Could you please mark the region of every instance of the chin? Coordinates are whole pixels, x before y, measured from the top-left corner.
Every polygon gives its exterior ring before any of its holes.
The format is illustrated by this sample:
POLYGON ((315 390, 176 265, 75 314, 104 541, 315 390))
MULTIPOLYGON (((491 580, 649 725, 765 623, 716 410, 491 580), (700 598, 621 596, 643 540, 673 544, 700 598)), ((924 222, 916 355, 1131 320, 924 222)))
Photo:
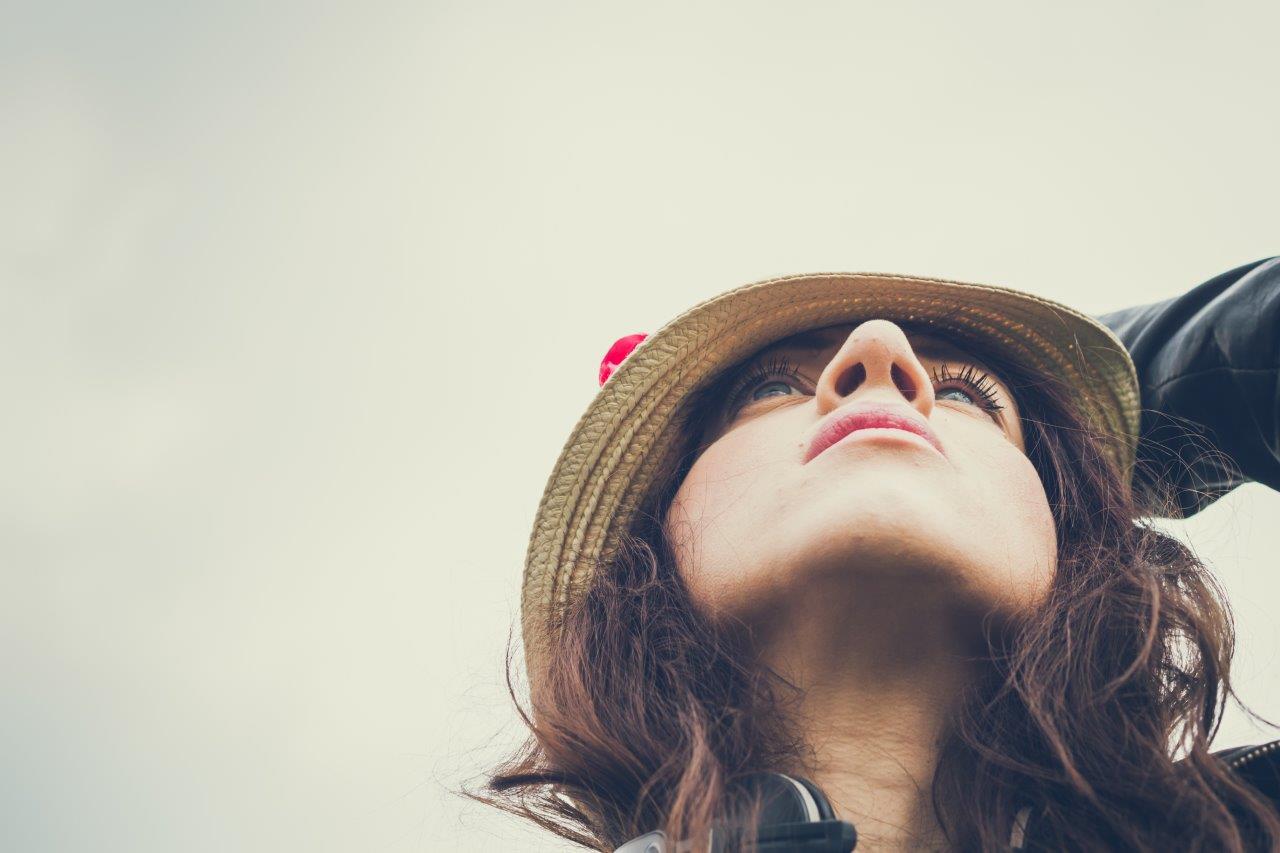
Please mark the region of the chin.
POLYGON ((893 577, 929 576, 942 580, 961 571, 971 558, 970 545, 960 533, 953 519, 938 513, 916 513, 903 506, 888 504, 864 509, 845 507, 841 513, 815 514, 787 531, 776 531, 787 538, 780 550, 787 555, 787 564, 800 567, 813 577, 830 574, 848 577, 852 575, 893 577))
POLYGON ((867 469, 854 476, 841 477, 837 482, 829 477, 804 483, 792 500, 786 500, 773 527, 783 526, 795 529, 800 536, 817 540, 850 539, 861 542, 890 539, 906 542, 923 539, 949 540, 968 524, 975 496, 958 491, 954 478, 940 477, 936 469, 897 471, 867 469))
POLYGON ((905 501, 875 500, 866 494, 855 503, 845 499, 806 505, 806 511, 769 524, 767 536, 754 539, 749 564, 739 564, 737 577, 720 576, 714 580, 723 586, 712 595, 718 610, 764 613, 772 605, 798 597, 855 595, 873 586, 887 592, 899 586, 904 596, 927 596, 934 591, 965 610, 1015 612, 1034 606, 1046 594, 1056 560, 1055 544, 1029 538, 1020 542, 1001 526, 999 512, 991 509, 987 522, 975 530, 972 512, 956 513, 954 501, 941 500, 934 494, 905 501))

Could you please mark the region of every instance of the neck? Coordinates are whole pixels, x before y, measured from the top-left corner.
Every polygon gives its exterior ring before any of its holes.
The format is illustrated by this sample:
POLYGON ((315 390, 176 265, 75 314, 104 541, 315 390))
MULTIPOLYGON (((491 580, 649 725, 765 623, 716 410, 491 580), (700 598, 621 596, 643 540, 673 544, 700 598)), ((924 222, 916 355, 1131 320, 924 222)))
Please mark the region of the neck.
POLYGON ((839 594, 808 584, 800 600, 779 606, 762 634, 764 662, 802 691, 796 719, 811 749, 810 759, 799 769, 829 797, 838 817, 856 825, 859 850, 944 850, 945 842, 932 805, 931 786, 943 736, 960 697, 979 672, 985 647, 978 633, 981 616, 962 604, 954 589, 938 589, 936 579, 860 578, 852 590, 846 578, 839 594))

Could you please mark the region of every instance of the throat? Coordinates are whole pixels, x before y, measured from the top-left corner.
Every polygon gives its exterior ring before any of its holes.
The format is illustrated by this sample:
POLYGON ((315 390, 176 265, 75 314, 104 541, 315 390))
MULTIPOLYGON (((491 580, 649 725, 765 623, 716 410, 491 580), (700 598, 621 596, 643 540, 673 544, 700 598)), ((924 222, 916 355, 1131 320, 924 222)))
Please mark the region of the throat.
POLYGON ((808 746, 803 766, 795 768, 826 792, 839 818, 853 823, 859 834, 858 850, 942 850, 945 840, 932 806, 932 782, 950 721, 990 665, 988 647, 980 632, 981 617, 928 590, 915 595, 892 583, 877 591, 861 584, 862 598, 803 595, 792 605, 804 611, 777 612, 780 628, 756 634, 766 640, 759 651, 765 664, 796 690, 791 723, 808 746))

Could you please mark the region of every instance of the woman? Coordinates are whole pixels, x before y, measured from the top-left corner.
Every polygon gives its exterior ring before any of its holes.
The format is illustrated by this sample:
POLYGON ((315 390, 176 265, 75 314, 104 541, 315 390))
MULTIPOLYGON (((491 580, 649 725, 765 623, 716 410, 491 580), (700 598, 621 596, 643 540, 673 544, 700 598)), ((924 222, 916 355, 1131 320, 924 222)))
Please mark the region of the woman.
MULTIPOLYGON (((1213 353, 1178 362, 1162 347, 1193 336, 1189 320, 1154 345, 1142 338, 1175 310, 1153 305, 1112 316, 1122 340, 1101 323, 1055 303, 1006 289, 897 276, 816 274, 747 285, 695 306, 648 338, 623 339, 601 370, 603 387, 565 446, 540 504, 526 564, 522 617, 531 691, 530 742, 490 783, 490 799, 588 847, 608 851, 640 836, 736 849, 771 833, 773 782, 799 779, 831 824, 855 826, 859 849, 1272 849, 1280 846, 1280 822, 1265 780, 1252 779, 1268 749, 1236 768, 1208 748, 1230 688, 1231 628, 1228 610, 1206 568, 1175 541, 1136 521, 1144 514, 1189 512, 1245 477, 1218 453, 1214 479, 1179 462, 1185 455, 1138 405, 1177 385, 1160 415, 1176 423, 1190 398, 1213 353), (1163 376, 1140 375, 1124 344, 1140 352, 1143 371, 1166 362, 1163 376)), ((1232 271, 1265 291, 1275 263, 1232 271)), ((1275 328, 1253 307, 1239 334, 1275 328)), ((1220 446, 1254 441, 1202 425, 1220 446)), ((767 849, 850 849, 853 830, 824 846, 767 849)), ((1215 368, 1245 370, 1239 351, 1215 368)))

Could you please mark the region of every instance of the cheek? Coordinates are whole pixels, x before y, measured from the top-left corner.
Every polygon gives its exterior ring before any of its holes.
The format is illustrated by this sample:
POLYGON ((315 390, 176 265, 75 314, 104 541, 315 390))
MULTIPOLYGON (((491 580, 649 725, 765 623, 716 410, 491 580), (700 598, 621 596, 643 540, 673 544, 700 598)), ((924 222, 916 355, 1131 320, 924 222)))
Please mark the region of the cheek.
POLYGON ((766 551, 763 540, 768 521, 776 511, 778 496, 795 461, 785 458, 786 449, 745 427, 725 436, 704 451, 691 468, 678 489, 663 521, 672 545, 677 568, 695 600, 714 607, 752 572, 750 562, 766 551))
POLYGON ((1056 525, 1043 485, 1038 473, 1028 459, 1019 454, 1017 464, 1018 475, 1013 478, 1009 498, 1020 514, 1018 527, 1025 529, 1028 540, 1045 561, 1047 571, 1051 572, 1056 566, 1056 525))
POLYGON ((1013 599, 1018 607, 1034 606, 1048 594, 1057 566, 1057 542, 1055 521, 1040 476, 1029 459, 1015 447, 1007 445, 990 453, 983 465, 987 470, 983 500, 974 503, 982 517, 971 517, 973 529, 981 532, 986 541, 987 558, 991 564, 1005 567, 1003 574, 1004 595, 1013 599))

